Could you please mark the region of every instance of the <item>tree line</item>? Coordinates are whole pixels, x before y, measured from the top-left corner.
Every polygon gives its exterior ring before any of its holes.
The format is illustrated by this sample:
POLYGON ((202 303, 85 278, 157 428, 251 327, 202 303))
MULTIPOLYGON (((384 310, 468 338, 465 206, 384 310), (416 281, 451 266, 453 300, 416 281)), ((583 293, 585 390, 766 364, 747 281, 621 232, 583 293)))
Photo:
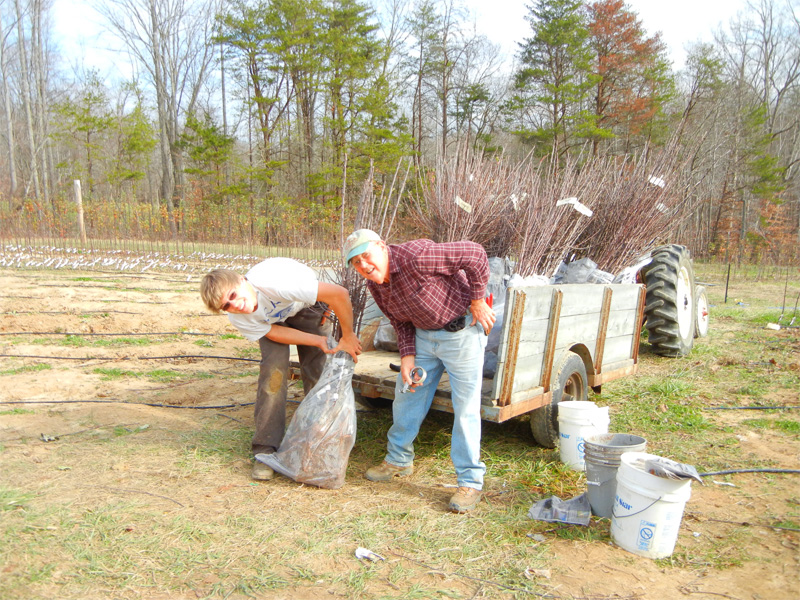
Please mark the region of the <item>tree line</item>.
MULTIPOLYGON (((676 71, 659 33, 647 33, 636 13, 621 0, 533 0, 528 6, 528 31, 510 64, 493 42, 475 33, 471 16, 457 0, 374 0, 101 0, 95 7, 122 50, 118 60, 132 66, 133 78, 123 82, 83 68, 67 73, 49 25, 52 7, 46 0, 0 0, 0 57, 3 111, 0 188, 2 229, 74 236, 72 182, 81 179, 89 229, 93 235, 254 242, 273 244, 333 243, 365 180, 388 187, 401 160, 413 160, 415 184, 407 186, 409 196, 429 188, 437 166, 468 153, 511 164, 543 163, 542 178, 553 172, 553 165, 629 164, 665 148, 680 156, 680 176, 695 202, 675 234, 698 255, 765 260, 797 260, 800 243, 800 193, 797 170, 800 153, 800 10, 796 0, 754 0, 708 43, 691 46, 685 68, 676 71)), ((661 182, 668 173, 652 173, 661 182)))

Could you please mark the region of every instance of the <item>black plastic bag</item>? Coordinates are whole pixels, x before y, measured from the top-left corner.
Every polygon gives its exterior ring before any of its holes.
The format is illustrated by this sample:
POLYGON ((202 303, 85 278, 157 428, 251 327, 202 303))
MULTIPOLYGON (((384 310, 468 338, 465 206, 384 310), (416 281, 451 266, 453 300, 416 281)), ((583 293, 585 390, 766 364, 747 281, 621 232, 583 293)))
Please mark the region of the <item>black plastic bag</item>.
POLYGON ((298 482, 330 489, 338 489, 344 484, 349 455, 355 443, 356 431, 356 412, 352 381, 354 362, 351 356, 341 351, 328 356, 318 383, 310 390, 293 415, 279 449, 274 454, 257 454, 256 459, 266 464, 278 472, 298 482))

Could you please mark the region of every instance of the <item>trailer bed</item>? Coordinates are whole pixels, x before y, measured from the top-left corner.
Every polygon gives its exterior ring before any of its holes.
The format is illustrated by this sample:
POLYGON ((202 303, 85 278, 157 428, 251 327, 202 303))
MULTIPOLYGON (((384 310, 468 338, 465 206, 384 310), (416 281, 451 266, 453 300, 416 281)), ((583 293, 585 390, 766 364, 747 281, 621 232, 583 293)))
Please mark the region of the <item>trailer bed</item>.
MULTIPOLYGON (((506 293, 504 316, 497 357, 497 368, 493 379, 485 378, 482 390, 481 415, 484 420, 501 422, 551 403, 554 372, 567 352, 578 354, 584 363, 588 385, 598 391, 602 384, 623 377, 635 374, 638 366, 638 352, 645 297, 644 286, 636 284, 573 284, 509 288, 506 293)), ((390 363, 400 364, 399 353, 373 350, 361 354, 355 368, 353 388, 364 397, 394 399, 395 385, 398 374, 390 369, 390 363)), ((431 408, 452 413, 449 381, 446 372, 440 381, 431 408)))

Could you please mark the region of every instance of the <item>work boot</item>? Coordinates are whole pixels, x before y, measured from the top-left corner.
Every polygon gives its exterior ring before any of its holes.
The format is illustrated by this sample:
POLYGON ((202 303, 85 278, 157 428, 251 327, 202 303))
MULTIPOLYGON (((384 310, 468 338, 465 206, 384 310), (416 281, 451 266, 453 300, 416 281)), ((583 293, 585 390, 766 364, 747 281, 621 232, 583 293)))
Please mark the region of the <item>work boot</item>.
POLYGON ((463 487, 458 487, 457 491, 451 498, 449 504, 449 509, 454 512, 459 513, 465 513, 475 508, 481 499, 482 493, 481 491, 470 487, 463 487))
POLYGON ((274 470, 270 467, 264 463, 257 460, 256 461, 253 466, 251 477, 253 480, 264 481, 271 480, 274 475, 274 470))
POLYGON ((411 475, 413 472, 413 465, 406 467, 397 466, 387 462, 384 460, 381 465, 369 468, 366 473, 366 478, 371 481, 378 482, 382 482, 389 481, 395 477, 405 477, 411 475))

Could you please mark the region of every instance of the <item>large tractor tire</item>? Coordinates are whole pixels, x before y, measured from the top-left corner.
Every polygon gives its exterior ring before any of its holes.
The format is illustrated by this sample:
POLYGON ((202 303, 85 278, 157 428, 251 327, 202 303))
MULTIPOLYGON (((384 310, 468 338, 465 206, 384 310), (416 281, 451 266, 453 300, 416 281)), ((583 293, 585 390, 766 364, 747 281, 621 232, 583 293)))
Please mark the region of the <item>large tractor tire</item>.
POLYGON ((558 404, 562 401, 586 401, 588 397, 588 379, 585 366, 580 356, 572 352, 567 352, 552 379, 552 402, 533 411, 530 418, 530 426, 534 439, 538 445, 547 448, 556 448, 559 433, 558 420, 558 404))
POLYGON ((650 345, 656 354, 669 357, 678 357, 686 355, 691 351, 694 341, 696 326, 697 307, 695 299, 695 289, 693 265, 687 248, 679 245, 670 245, 657 248, 651 252, 651 262, 641 270, 646 286, 646 299, 644 312, 650 345))

